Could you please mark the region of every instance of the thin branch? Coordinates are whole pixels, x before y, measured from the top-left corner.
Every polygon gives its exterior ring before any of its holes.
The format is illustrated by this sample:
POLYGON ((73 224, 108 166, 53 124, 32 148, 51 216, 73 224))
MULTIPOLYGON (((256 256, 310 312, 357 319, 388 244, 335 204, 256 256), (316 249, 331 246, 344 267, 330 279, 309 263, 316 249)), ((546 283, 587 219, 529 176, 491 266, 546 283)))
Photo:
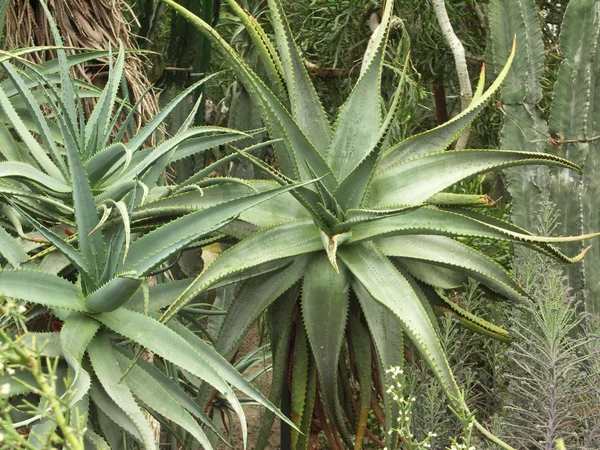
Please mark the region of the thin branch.
MULTIPOLYGON (((467 108, 471 102, 472 98, 472 89, 467 66, 465 54, 465 50, 461 42, 455 34, 446 9, 444 0, 432 0, 433 7, 443 35, 453 54, 460 87, 461 106, 463 110, 467 108)), ((465 148, 467 143, 470 132, 470 128, 468 128, 459 139, 456 145, 456 149, 460 150, 465 148)))

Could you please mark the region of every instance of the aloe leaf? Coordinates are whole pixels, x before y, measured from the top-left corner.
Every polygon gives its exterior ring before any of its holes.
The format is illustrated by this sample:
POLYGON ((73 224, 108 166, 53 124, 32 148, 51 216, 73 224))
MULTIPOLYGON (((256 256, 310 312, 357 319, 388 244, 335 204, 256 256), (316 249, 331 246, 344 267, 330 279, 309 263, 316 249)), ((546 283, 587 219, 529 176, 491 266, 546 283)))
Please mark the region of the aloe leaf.
MULTIPOLYGON (((149 300, 148 309, 151 311, 157 311, 162 308, 169 305, 172 302, 173 298, 177 298, 192 282, 194 278, 189 278, 182 280, 178 280, 166 283, 162 283, 150 286, 149 287, 149 300)), ((144 302, 142 290, 138 290, 130 299, 126 304, 127 309, 135 310, 140 312, 144 310, 144 302)))
POLYGON ((64 323, 60 333, 60 341, 64 356, 67 362, 74 372, 74 378, 69 389, 73 391, 74 395, 70 400, 70 404, 73 405, 83 399, 88 392, 91 385, 90 375, 82 367, 82 359, 89 344, 101 326, 99 322, 84 314, 78 313, 71 313, 64 323))
MULTIPOLYGON (((97 408, 100 425, 104 435, 110 444, 111 449, 115 448, 111 439, 111 433, 118 434, 118 441, 123 441, 123 437, 121 434, 121 429, 134 437, 137 441, 142 442, 143 438, 135 423, 102 387, 97 380, 93 380, 90 390, 90 397, 97 408), (105 428, 106 423, 111 425, 107 427, 110 432, 108 435, 105 428), (103 424, 102 416, 106 420, 111 421, 103 424), (115 433, 116 429, 119 432, 115 433)), ((116 367, 117 363, 113 358, 112 362, 116 367)))
MULTIPOLYGON (((76 95, 69 70, 69 66, 64 48, 57 48, 57 54, 58 64, 61 82, 61 94, 62 102, 65 106, 67 114, 65 120, 69 120, 72 129, 77 129, 78 119, 77 110, 77 106, 81 106, 76 95)), ((44 10, 55 44, 59 47, 65 47, 61 37, 57 26, 45 2, 41 0, 40 4, 44 10)))
MULTIPOLYGON (((139 365, 135 365, 127 377, 126 382, 132 392, 142 403, 190 433, 204 449, 211 450, 213 448, 201 427, 176 399, 171 396, 169 392, 162 383, 149 374, 139 365)), ((126 367, 131 363, 130 359, 119 353, 114 353, 118 362, 120 367, 126 367)), ((172 384, 174 383, 167 379, 163 381, 172 384)))
POLYGON ((78 287, 64 279, 48 273, 25 270, 0 270, 0 296, 16 298, 30 302, 40 304, 54 308, 63 309, 73 311, 87 311, 80 302, 82 295, 78 287))
POLYGON ((464 272, 473 278, 485 284, 494 290, 511 299, 519 300, 528 295, 504 268, 483 254, 466 245, 443 236, 416 236, 399 236, 377 239, 373 241, 385 255, 397 257, 410 260, 415 259, 422 262, 431 263, 430 270, 435 271, 438 265, 444 267, 454 269, 460 272, 464 272))
POLYGON ((117 276, 86 296, 83 300, 85 307, 95 312, 110 312, 116 310, 129 301, 142 284, 143 280, 132 276, 126 273, 117 276))
POLYGON ((334 133, 327 154, 327 161, 339 180, 343 180, 351 173, 364 157, 370 153, 379 140, 379 133, 382 123, 381 111, 380 82, 390 19, 394 2, 387 2, 383 10, 381 22, 371 39, 370 50, 365 57, 360 77, 356 85, 340 111, 334 125, 334 133))
MULTIPOLYGON (((167 392, 169 396, 176 400, 182 406, 194 416, 198 418, 211 432, 218 436, 222 436, 210 418, 198 404, 195 399, 191 397, 175 382, 161 371, 154 365, 140 358, 136 363, 134 369, 138 366, 147 374, 154 378, 157 383, 161 385, 161 389, 167 392)), ((129 361, 133 355, 120 348, 119 351, 125 355, 129 361)))
POLYGON ((285 79, 290 100, 292 115, 306 136, 323 157, 325 157, 332 133, 330 125, 323 107, 308 74, 299 50, 294 40, 280 0, 269 0, 268 3, 271 14, 271 21, 274 31, 278 50, 285 75, 285 79))
POLYGON ((18 145, 5 123, 2 121, 0 124, 0 153, 6 161, 21 162, 22 159, 18 145))
POLYGON ((85 165, 85 169, 88 175, 90 183, 93 186, 101 180, 105 175, 111 171, 110 169, 118 163, 125 157, 124 168, 128 165, 128 160, 131 153, 123 143, 116 143, 95 153, 91 158, 86 161, 85 165))
MULTIPOLYGON (((291 372, 291 412, 290 416, 295 423, 296 427, 300 428, 303 417, 305 413, 304 408, 306 400, 309 368, 309 345, 304 327, 298 325, 294 339, 294 347, 290 362, 291 372)), ((291 448, 295 448, 299 437, 299 432, 295 430, 291 434, 291 448)))
POLYGON ((195 90, 217 74, 213 74, 198 81, 183 91, 172 100, 140 130, 135 134, 127 144, 130 149, 134 152, 138 151, 144 143, 160 126, 180 103, 195 90))
POLYGON ((282 82, 284 72, 281 61, 276 52, 266 33, 256 19, 245 11, 235 0, 225 0, 232 9, 236 15, 244 25, 253 43, 254 48, 258 49, 258 55, 265 69, 271 85, 273 85, 276 92, 281 99, 285 93, 285 89, 282 82))
MULTIPOLYGON (((398 319, 403 330, 422 354, 430 366, 446 392, 450 397, 456 399, 460 398, 460 392, 449 366, 433 325, 414 288, 404 276, 400 274, 389 260, 373 244, 361 244, 350 246, 343 246, 338 253, 340 257, 355 277, 376 301, 388 308, 398 319)), ((455 406, 467 408, 465 404, 455 406)))
POLYGON ((15 130, 20 137, 35 160, 44 171, 51 177, 63 183, 65 179, 60 170, 51 159, 47 156, 46 152, 35 138, 30 132, 27 127, 14 108, 5 92, 0 87, 0 106, 8 117, 10 124, 15 130))
MULTIPOLYGON (((284 173, 291 178, 303 180, 307 180, 311 178, 307 165, 311 166, 320 177, 331 172, 324 159, 307 138, 291 115, 274 94, 269 90, 261 79, 218 33, 205 22, 172 0, 161 0, 171 6, 190 21, 195 26, 208 38, 216 49, 222 52, 229 61, 233 69, 240 78, 255 102, 263 111, 263 117, 266 121, 272 136, 284 138, 286 152, 278 151, 280 146, 275 146, 279 165, 284 173)), ((329 176, 324 179, 330 188, 335 187, 336 181, 334 176, 329 176)))
POLYGON ((302 278, 309 258, 300 256, 290 266, 277 271, 252 278, 243 282, 236 292, 233 302, 228 309, 219 333, 216 348, 220 353, 229 358, 253 324, 270 305, 293 285, 302 278))
POLYGON ((444 289, 455 289, 463 286, 468 282, 468 278, 466 274, 454 270, 439 266, 433 266, 427 263, 412 259, 405 261, 400 259, 395 261, 406 270, 414 278, 428 285, 444 289))
POLYGON ((32 181, 55 192, 62 193, 71 193, 71 187, 67 184, 51 176, 47 175, 28 164, 20 162, 0 162, 0 178, 13 178, 25 181, 32 181))
POLYGON ((5 258, 8 263, 15 269, 20 268, 22 262, 28 259, 28 255, 9 233, 0 225, 0 255, 5 258))
POLYGON ((97 434, 88 426, 85 431, 84 437, 84 441, 87 445, 91 445, 93 449, 100 450, 112 450, 108 444, 104 439, 104 438, 97 434))
POLYGON ((53 161, 61 172, 61 180, 68 178, 68 172, 59 150, 56 145, 46 119, 42 113, 39 102, 34 99, 32 94, 25 84, 24 81, 15 69, 10 63, 5 62, 3 65, 10 78, 13 82, 19 93, 21 99, 23 99, 32 118, 36 126, 37 132, 43 140, 44 146, 48 149, 53 161))
POLYGON ((88 347, 88 354, 95 373, 106 392, 114 402, 128 417, 138 431, 144 446, 148 449, 156 449, 157 447, 154 441, 154 435, 147 421, 138 406, 129 387, 124 383, 120 383, 122 372, 115 354, 106 333, 102 332, 93 339, 88 347))
POLYGON ((371 353, 371 341, 369 331, 360 321, 357 317, 351 314, 349 320, 350 345, 352 349, 358 381, 360 388, 360 396, 358 413, 357 428, 355 435, 355 449, 361 449, 367 427, 367 421, 369 413, 371 401, 372 377, 371 364, 372 360, 371 353))
MULTIPOLYGON (((289 361, 288 357, 292 332, 292 319, 296 306, 299 292, 298 285, 284 293, 267 311, 267 317, 272 344, 273 354, 273 360, 272 379, 270 389, 269 400, 276 405, 280 403, 283 389, 286 382, 286 375, 289 361)), ((272 412, 267 411, 262 421, 256 441, 255 450, 264 450, 268 444, 268 438, 272 428, 275 416, 272 412)))
MULTIPOLYGON (((213 133, 230 133, 235 136, 241 137, 245 137, 244 133, 220 127, 195 127, 177 135, 165 141, 155 148, 136 155, 128 169, 123 173, 118 173, 110 172, 102 179, 101 186, 106 187, 116 181, 122 182, 129 179, 136 179, 140 177, 152 166, 156 164, 163 157, 171 152, 178 146, 188 139, 204 134, 213 133)), ((197 145, 191 144, 187 147, 187 151, 190 154, 198 153, 219 144, 223 139, 221 136, 210 136, 205 145, 197 145)), ((167 164, 177 152, 175 151, 172 156, 165 160, 163 164, 167 164)), ((185 153, 180 153, 181 158, 187 156, 185 153)), ((225 143, 229 140, 225 138, 225 143)))
POLYGON ((161 321, 168 321, 184 306, 191 301, 199 294, 213 285, 238 273, 242 274, 249 269, 274 261, 321 250, 322 246, 319 231, 312 221, 304 221, 284 224, 261 230, 229 249, 210 265, 169 308, 163 315, 161 321))
POLYGON ((242 211, 259 204, 264 201, 302 185, 297 184, 286 187, 223 203, 206 210, 201 210, 175 220, 167 224, 135 241, 131 246, 122 271, 136 271, 141 277, 179 250, 200 237, 217 229, 232 219, 242 211))
POLYGON ((320 380, 321 394, 327 413, 335 422, 338 429, 345 440, 349 439, 349 434, 343 419, 337 388, 338 366, 348 311, 350 274, 347 268, 341 263, 339 267, 339 272, 332 266, 325 253, 321 253, 312 257, 307 267, 302 290, 302 318, 316 363, 320 380))
MULTIPOLYGON (((109 79, 100 96, 85 126, 84 156, 93 155, 104 146, 110 137, 110 131, 111 119, 113 115, 113 109, 117 99, 119 89, 123 75, 125 59, 124 49, 121 42, 119 46, 119 50, 114 66, 109 67, 109 79)), ((112 63, 110 55, 108 64, 112 63)))
POLYGON ((386 142, 389 130, 392 123, 396 116, 397 111, 401 103, 401 98, 404 93, 408 67, 410 66, 410 53, 407 52, 400 81, 397 87, 388 111, 380 130, 378 131, 377 142, 369 151, 358 164, 340 183, 335 192, 336 197, 341 205, 346 209, 363 207, 366 202, 368 191, 368 187, 378 162, 382 154, 382 149, 386 142))
MULTIPOLYGON (((398 406, 386 388, 394 385, 394 380, 388 371, 392 367, 404 367, 404 338, 402 328, 398 318, 385 306, 374 299, 360 282, 353 280, 352 287, 358 298, 370 332, 377 356, 381 378, 382 391, 386 423, 386 429, 392 429, 397 423, 399 412, 398 406)), ((386 437, 387 448, 396 448, 398 439, 396 432, 386 437)))
MULTIPOLYGON (((564 262, 575 263, 583 257, 583 253, 572 257, 566 256, 547 243, 579 240, 583 237, 543 237, 535 236, 515 226, 502 221, 468 211, 460 211, 442 210, 429 207, 423 207, 401 215, 386 217, 352 227, 352 234, 348 241, 350 243, 360 242, 378 237, 397 235, 408 235, 419 234, 489 238, 499 240, 505 240, 534 248, 564 262)), ((595 235, 589 235, 582 238, 589 238, 595 235)))
POLYGON ((137 342, 144 347, 179 366, 205 381, 217 389, 230 404, 242 422, 242 430, 244 437, 244 446, 246 441, 245 415, 238 400, 226 382, 230 382, 237 388, 249 395, 269 409, 276 412, 275 408, 257 391, 252 387, 247 385, 246 379, 217 354, 215 350, 191 332, 187 333, 179 328, 172 329, 150 317, 131 311, 121 309, 117 312, 98 314, 97 319, 109 328, 122 335, 137 342))
POLYGON ((520 165, 541 164, 561 166, 577 171, 581 170, 578 166, 567 160, 552 155, 540 153, 502 150, 464 150, 435 153, 415 158, 398 164, 376 174, 371 185, 369 204, 376 207, 391 204, 417 205, 426 201, 434 195, 460 181, 468 177, 495 169, 520 165))
POLYGON ((430 198, 426 203, 431 205, 442 206, 474 207, 489 207, 496 206, 494 202, 488 195, 470 194, 461 194, 441 192, 430 198))
POLYGON ((411 137, 399 143, 386 151, 377 167, 378 172, 384 171, 400 162, 419 156, 447 149, 454 140, 457 139, 473 120, 481 111, 486 103, 500 87, 509 72, 512 62, 515 56, 515 45, 513 41, 513 47, 504 67, 495 80, 485 93, 472 101, 470 105, 459 114, 446 123, 426 132, 411 137))
POLYGON ((450 314, 465 326, 473 331, 493 338, 503 342, 511 342, 512 339, 508 331, 472 314, 444 296, 443 294, 436 290, 434 296, 442 301, 434 303, 434 308, 444 311, 450 314))

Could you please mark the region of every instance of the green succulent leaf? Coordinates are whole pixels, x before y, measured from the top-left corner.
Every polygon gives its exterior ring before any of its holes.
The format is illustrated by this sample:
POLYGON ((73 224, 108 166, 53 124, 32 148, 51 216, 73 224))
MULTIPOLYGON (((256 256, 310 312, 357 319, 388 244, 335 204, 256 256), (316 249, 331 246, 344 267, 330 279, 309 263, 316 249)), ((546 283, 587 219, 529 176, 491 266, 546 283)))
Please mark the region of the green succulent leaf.
POLYGON ((47 273, 28 270, 0 270, 0 296, 24 300, 28 302, 41 304, 53 308, 63 309, 73 311, 86 311, 81 302, 82 294, 78 287, 68 281, 57 276, 47 273))
POLYGON ((142 279, 135 277, 135 273, 125 273, 116 276, 96 290, 92 292, 83 299, 83 304, 90 310, 96 312, 110 312, 115 310, 126 304, 139 289, 143 281, 142 279))
POLYGON ((344 422, 337 393, 338 366, 349 306, 350 274, 347 268, 341 263, 338 271, 333 267, 325 253, 321 252, 313 257, 307 266, 302 289, 302 315, 307 334, 316 363, 322 388, 321 393, 326 411, 336 421, 338 429, 346 439, 350 438, 344 422))
MULTIPOLYGON (((451 398, 460 399, 460 392, 449 366, 429 315, 421 303, 419 296, 415 291, 415 285, 411 284, 373 244, 361 244, 342 247, 338 253, 343 262, 352 272, 354 276, 373 298, 391 311, 398 319, 404 332, 413 342, 427 361, 446 392, 451 398)), ((467 405, 456 405, 462 407, 467 405)))
POLYGON ((147 421, 139 408, 131 391, 127 384, 119 382, 122 376, 122 370, 106 333, 100 332, 92 341, 88 347, 88 354, 95 374, 98 378, 104 389, 113 402, 121 409, 133 424, 138 432, 144 446, 148 449, 156 449, 157 447, 154 439, 154 435, 147 421))
POLYGON ((397 257, 407 260, 415 260, 433 264, 428 268, 432 272, 437 271, 437 265, 466 273, 471 277, 485 284, 494 290, 509 298, 519 301, 527 294, 520 285, 505 269, 488 257, 464 244, 443 236, 411 236, 395 236, 373 240, 385 255, 397 257))
POLYGON ((369 204, 373 207, 384 206, 392 204, 417 205, 425 202, 443 190, 464 179, 477 174, 495 169, 527 164, 543 164, 561 166, 578 171, 582 170, 578 166, 565 159, 543 153, 499 150, 463 150, 434 153, 412 159, 389 167, 384 171, 378 172, 375 176, 372 183, 369 198, 369 204))

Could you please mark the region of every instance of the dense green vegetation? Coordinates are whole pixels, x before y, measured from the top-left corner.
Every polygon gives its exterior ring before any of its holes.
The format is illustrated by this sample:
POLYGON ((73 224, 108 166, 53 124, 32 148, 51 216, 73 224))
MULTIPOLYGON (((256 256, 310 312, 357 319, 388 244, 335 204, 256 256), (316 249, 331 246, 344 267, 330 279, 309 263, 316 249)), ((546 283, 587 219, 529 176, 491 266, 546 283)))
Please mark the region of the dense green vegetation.
POLYGON ((600 0, 548 2, 497 0, 485 2, 421 1, 146 0, 89 6, 90 30, 117 14, 138 50, 126 48, 107 33, 94 44, 96 50, 70 48, 73 21, 60 2, 0 1, 0 20, 10 30, 21 11, 37 23, 18 49, 12 36, 0 57, 0 296, 0 443, 2 448, 137 449, 179 448, 386 449, 592 449, 600 446, 599 329, 600 292, 596 166, 600 157, 600 63, 600 0), (156 86, 139 85, 149 77, 156 86))

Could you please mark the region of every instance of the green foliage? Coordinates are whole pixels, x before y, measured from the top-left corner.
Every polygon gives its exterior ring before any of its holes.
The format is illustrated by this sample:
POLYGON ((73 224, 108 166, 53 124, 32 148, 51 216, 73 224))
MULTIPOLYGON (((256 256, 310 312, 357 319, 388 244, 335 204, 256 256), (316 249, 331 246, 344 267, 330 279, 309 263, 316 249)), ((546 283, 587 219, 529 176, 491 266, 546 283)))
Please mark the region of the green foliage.
MULTIPOLYGON (((209 195, 208 205, 197 207, 186 204, 186 191, 203 193, 204 182, 197 176, 182 186, 154 187, 168 163, 249 135, 217 127, 189 128, 195 114, 193 110, 174 137, 145 150, 143 144, 182 99, 205 80, 186 90, 126 142, 122 136, 136 110, 119 97, 125 52, 120 48, 106 86, 101 92, 72 80, 64 50, 58 49, 59 59, 46 74, 33 64, 22 68, 3 62, 8 78, 0 88, 0 101, 5 117, 4 144, 15 153, 2 152, 5 159, 0 164, 1 208, 0 297, 33 305, 23 317, 2 317, 2 336, 8 346, 23 358, 28 347, 32 358, 55 358, 54 362, 31 372, 38 384, 20 385, 21 373, 11 366, 0 374, 3 397, 25 394, 41 397, 40 407, 17 408, 16 396, 5 410, 16 428, 34 424, 28 442, 39 440, 39 433, 56 442, 58 433, 66 441, 65 448, 82 448, 81 439, 94 448, 130 448, 133 444, 150 450, 158 447, 144 409, 167 425, 175 424, 182 429, 173 434, 182 444, 189 438, 206 448, 213 448, 202 423, 219 438, 219 432, 195 400, 199 389, 185 389, 177 380, 180 371, 202 380, 220 393, 220 399, 240 417, 245 445, 247 422, 234 388, 281 416, 272 404, 208 344, 176 319, 167 324, 158 321, 158 311, 186 289, 190 281, 149 287, 147 278, 170 258, 229 223, 243 211, 306 183, 261 191, 245 183, 242 190, 222 189, 221 199, 209 195), (98 94, 97 106, 88 118, 81 116, 81 96, 90 91, 98 94), (44 314, 54 317, 60 331, 38 333, 34 324, 44 314), (143 348, 162 361, 163 366, 137 361, 143 348), (153 199, 173 199, 168 208, 143 208, 153 199), (43 377, 52 377, 61 369, 68 378, 62 385, 52 378, 52 384, 43 384, 43 377), (120 114, 126 114, 125 124, 118 129, 115 125, 120 114), (68 428, 75 425, 67 420, 75 420, 83 436, 68 428), (6 331, 19 332, 11 344, 6 331), (65 410, 79 411, 67 419, 65 410)), ((215 178, 207 182, 218 193, 223 181, 215 178)), ((49 19, 57 44, 62 44, 55 24, 49 19)), ((7 355, 9 365, 25 364, 7 355)), ((234 179, 224 181, 236 187, 234 179)))
MULTIPOLYGON (((247 29, 266 72, 261 78, 211 26, 171 0, 163 0, 197 26, 227 60, 259 110, 271 137, 281 140, 274 145, 279 171, 249 154, 240 154, 284 187, 317 178, 315 183, 290 191, 294 199, 285 204, 264 203, 239 218, 255 226, 255 231, 221 254, 163 314, 162 321, 167 322, 205 290, 228 283, 240 282, 217 339, 216 348, 227 356, 232 354, 248 329, 265 310, 280 317, 271 333, 275 358, 287 360, 292 348, 301 354, 310 349, 309 359, 299 357, 290 370, 295 415, 304 433, 311 431, 302 406, 314 407, 314 414, 328 417, 329 425, 323 422, 329 441, 353 448, 352 434, 362 435, 365 422, 351 408, 349 377, 362 372, 355 362, 347 366, 345 335, 353 342, 353 322, 371 336, 378 368, 373 385, 389 384, 388 366, 402 366, 404 333, 432 369, 459 417, 472 417, 453 375, 437 335, 432 306, 448 301, 435 289, 458 285, 470 276, 510 299, 518 300, 528 294, 499 264, 452 238, 473 236, 512 241, 575 263, 583 255, 567 258, 548 243, 565 239, 538 237, 506 223, 460 207, 486 203, 484 198, 443 193, 446 189, 468 177, 497 168, 531 164, 547 164, 579 170, 576 165, 558 157, 540 153, 475 150, 444 152, 479 112, 506 76, 513 56, 487 92, 482 91, 467 110, 443 126, 398 143, 388 142, 388 134, 405 87, 400 84, 385 115, 379 89, 394 4, 387 1, 380 25, 372 37, 364 57, 359 79, 331 125, 317 96, 278 0, 268 0, 274 43, 269 43, 263 28, 232 1, 228 2, 247 29), (319 380, 318 402, 310 386, 309 376, 315 369, 319 380)), ((486 333, 505 338, 507 334, 485 321, 455 309, 461 320, 486 333)), ((388 430, 397 421, 398 413, 384 390, 380 390, 388 430)), ((283 379, 272 386, 271 399, 278 402, 283 379)), ((489 438, 509 449, 474 420, 475 426, 489 438)), ((396 448, 396 440, 388 437, 388 447, 396 448)), ((296 448, 305 448, 306 441, 296 440, 296 448)))

